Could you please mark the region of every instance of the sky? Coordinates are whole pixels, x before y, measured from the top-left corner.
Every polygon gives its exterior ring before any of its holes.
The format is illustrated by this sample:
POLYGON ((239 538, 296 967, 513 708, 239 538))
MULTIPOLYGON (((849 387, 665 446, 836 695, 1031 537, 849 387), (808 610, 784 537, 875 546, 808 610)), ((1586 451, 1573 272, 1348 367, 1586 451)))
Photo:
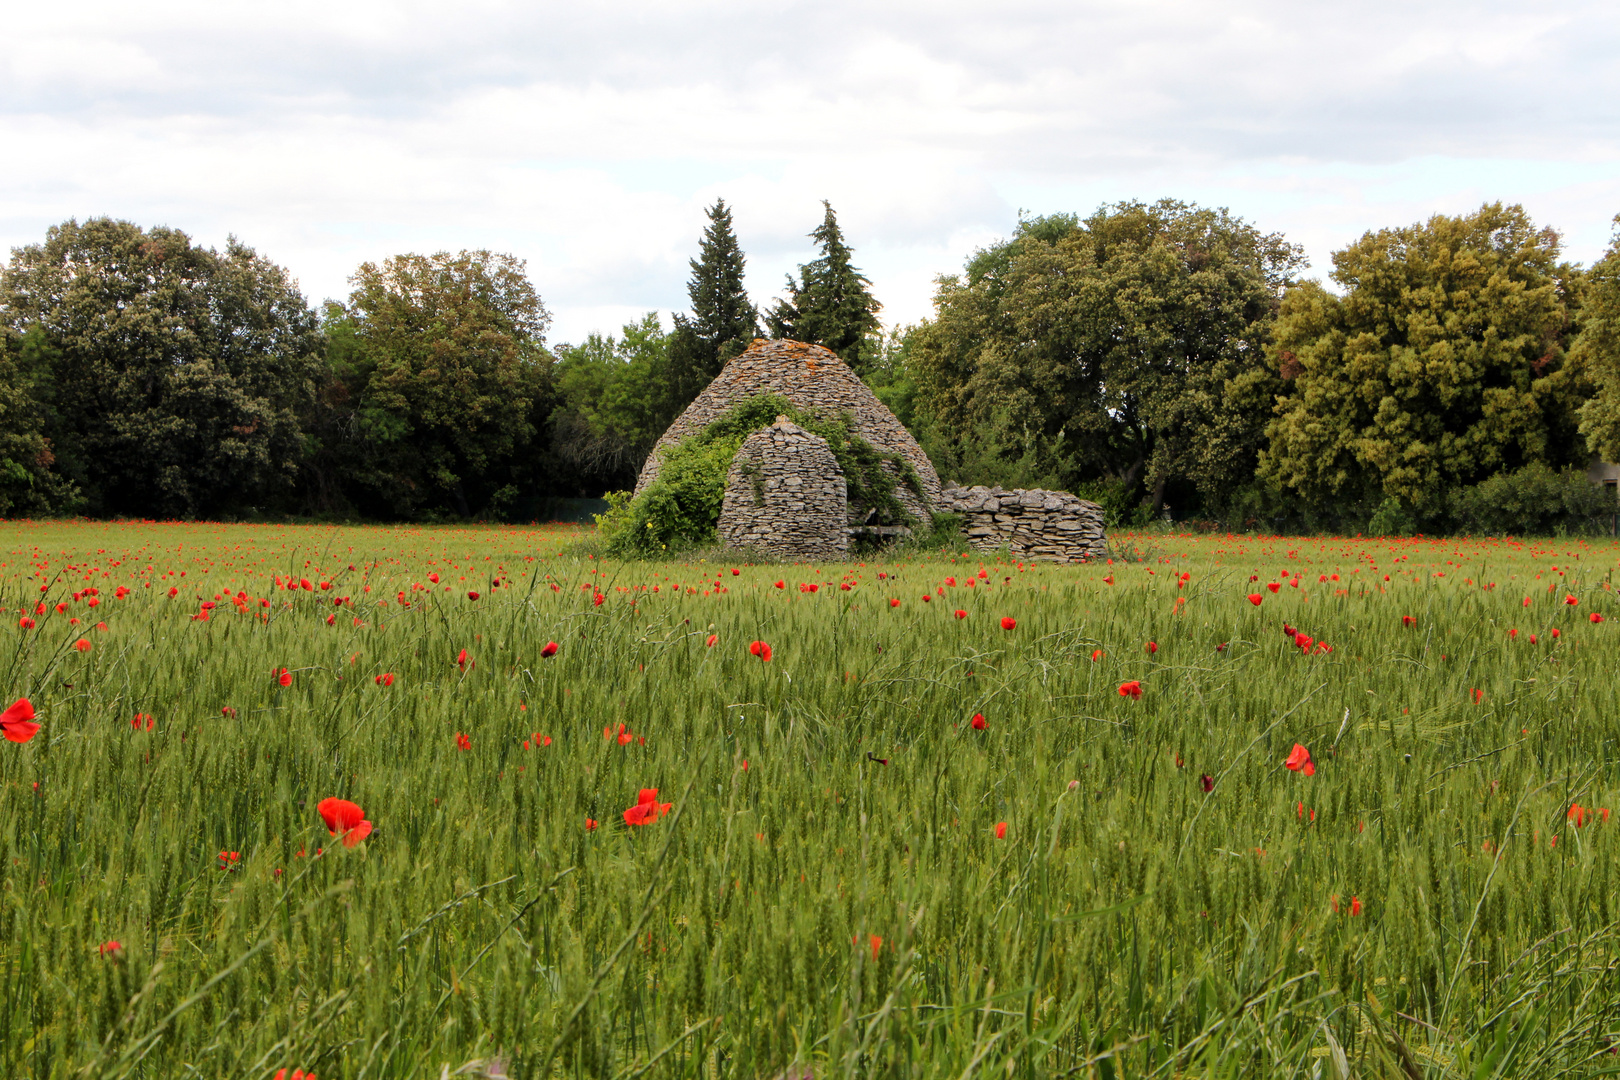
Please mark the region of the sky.
POLYGON ((1567 258, 1589 264, 1611 243, 1620 193, 1620 5, 1608 3, 1282 2, 886 2, 436 3, 321 2, 8 4, 0 50, 0 251, 40 241, 53 223, 102 215, 177 228, 214 247, 233 235, 289 269, 312 302, 346 297, 354 267, 398 253, 487 248, 520 256, 552 316, 550 342, 576 341, 653 311, 685 310, 688 266, 714 200, 731 203, 753 297, 763 307, 781 293, 784 275, 814 255, 808 236, 829 199, 891 326, 928 317, 935 278, 1014 229, 1020 214, 1087 213, 1106 203, 1170 197, 1229 210, 1304 247, 1314 277, 1331 271, 1330 253, 1367 232, 1504 200, 1563 233, 1567 258))

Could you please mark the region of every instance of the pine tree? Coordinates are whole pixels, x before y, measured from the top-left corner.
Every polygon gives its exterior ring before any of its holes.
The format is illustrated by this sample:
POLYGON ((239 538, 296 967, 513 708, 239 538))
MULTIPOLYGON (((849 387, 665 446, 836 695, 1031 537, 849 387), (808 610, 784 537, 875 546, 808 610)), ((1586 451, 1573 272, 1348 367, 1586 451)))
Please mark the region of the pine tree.
POLYGON ((744 350, 753 339, 759 336, 759 317, 757 309, 747 295, 743 282, 745 259, 733 230, 731 212, 722 199, 706 212, 711 222, 704 232, 700 248, 700 258, 689 261, 692 275, 687 286, 693 314, 691 323, 700 340, 713 349, 722 362, 744 350))
POLYGON ((797 283, 790 274, 785 282, 789 297, 777 301, 766 317, 772 336, 820 344, 836 353, 859 373, 863 373, 863 349, 869 336, 882 332, 877 315, 882 306, 870 293, 870 280, 851 264, 851 250, 845 243, 831 204, 823 199, 825 214, 823 222, 810 236, 820 244, 820 257, 801 267, 797 283))
POLYGON ((726 361, 744 351, 760 333, 758 310, 749 298, 743 284, 745 258, 734 233, 730 208, 721 200, 706 211, 710 221, 700 242, 700 257, 689 261, 692 274, 687 287, 692 306, 692 316, 677 314, 670 342, 670 373, 673 395, 681 407, 694 398, 719 372, 726 361))

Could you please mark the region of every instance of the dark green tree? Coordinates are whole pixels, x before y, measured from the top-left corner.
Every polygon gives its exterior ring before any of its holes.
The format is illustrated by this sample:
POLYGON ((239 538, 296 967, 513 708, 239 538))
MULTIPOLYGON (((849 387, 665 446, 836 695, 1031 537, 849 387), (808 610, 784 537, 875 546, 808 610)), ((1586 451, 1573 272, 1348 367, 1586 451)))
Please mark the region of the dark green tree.
POLYGON ((576 478, 575 489, 592 492, 632 487, 644 460, 658 438, 690 400, 675 396, 669 375, 671 343, 675 335, 663 332, 656 312, 649 312, 638 322, 624 325, 621 337, 591 333, 583 344, 558 346, 555 382, 558 401, 550 419, 553 456, 576 478))
POLYGON ((939 464, 959 480, 1073 487, 1106 483, 1117 505, 1144 503, 1157 512, 1171 490, 1219 510, 1251 479, 1277 380, 1264 352, 1282 290, 1302 261, 1297 248, 1223 211, 1164 200, 1104 207, 1084 221, 1067 214, 1023 221, 1016 236, 970 258, 965 276, 940 279, 933 318, 912 332, 906 360, 929 421, 924 429, 939 464))
POLYGON ((315 488, 340 505, 344 499, 370 514, 410 517, 502 515, 532 478, 525 477, 521 461, 550 409, 550 356, 543 343, 550 316, 527 277, 522 259, 483 250, 392 257, 379 264, 364 263, 353 276, 349 304, 328 306, 329 380, 324 392, 315 488), (333 485, 344 485, 341 499, 333 485))
POLYGON ((786 280, 787 297, 776 301, 765 318, 772 336, 819 344, 836 353, 859 374, 866 375, 873 344, 868 339, 882 333, 877 315, 882 306, 870 293, 871 282, 851 263, 852 251, 844 241, 834 210, 824 199, 824 221, 809 236, 819 244, 820 257, 801 265, 797 282, 790 274, 786 280))
POLYGON ((684 407, 719 373, 725 362, 746 349, 753 339, 759 336, 759 314, 744 288, 745 257, 735 236, 730 208, 721 200, 706 211, 710 224, 703 230, 699 258, 688 261, 692 272, 687 286, 692 308, 691 316, 676 314, 668 345, 668 365, 665 371, 669 394, 684 407))
POLYGON ((320 336, 316 317, 286 272, 231 237, 223 253, 193 245, 184 232, 101 218, 52 227, 44 243, 18 248, 0 279, 0 306, 8 332, 18 336, 38 368, 45 422, 55 469, 81 487, 90 513, 183 517, 247 511, 287 494, 304 453, 299 418, 307 410, 320 373, 320 336))

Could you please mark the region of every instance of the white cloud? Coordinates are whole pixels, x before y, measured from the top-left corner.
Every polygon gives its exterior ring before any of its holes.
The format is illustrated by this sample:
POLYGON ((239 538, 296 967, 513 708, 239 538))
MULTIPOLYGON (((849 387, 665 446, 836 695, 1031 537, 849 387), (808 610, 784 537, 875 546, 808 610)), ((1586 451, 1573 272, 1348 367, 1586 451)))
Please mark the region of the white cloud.
POLYGON ((1587 261, 1601 252, 1620 202, 1619 15, 1610 6, 1381 2, 1328 6, 1249 0, 1219 5, 1159 3, 738 3, 594 4, 50 4, 11 12, 0 48, 0 130, 11 163, 0 179, 0 245, 36 242, 52 222, 102 213, 180 227, 213 244, 232 232, 293 269, 313 299, 341 295, 356 263, 402 251, 485 246, 519 253, 556 316, 553 337, 573 340, 651 309, 679 309, 705 206, 722 194, 734 207, 756 297, 763 305, 809 248, 805 238, 829 198, 893 322, 925 315, 933 278, 1014 225, 1017 212, 1089 211, 1102 201, 1169 195, 1224 206, 1306 244, 1320 273, 1331 250, 1366 230, 1504 198, 1565 231, 1571 255, 1587 261))

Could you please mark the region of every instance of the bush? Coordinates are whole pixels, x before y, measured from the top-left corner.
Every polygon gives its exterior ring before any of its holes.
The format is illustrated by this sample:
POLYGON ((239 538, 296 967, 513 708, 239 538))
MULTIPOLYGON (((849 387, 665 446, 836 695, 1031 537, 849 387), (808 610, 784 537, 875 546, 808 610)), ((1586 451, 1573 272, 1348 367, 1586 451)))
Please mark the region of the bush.
POLYGON ((1611 528, 1617 505, 1613 491, 1589 481, 1583 470, 1571 468, 1560 472, 1538 462, 1510 473, 1501 473, 1453 495, 1450 510, 1460 530, 1492 535, 1541 535, 1606 532, 1611 528))

